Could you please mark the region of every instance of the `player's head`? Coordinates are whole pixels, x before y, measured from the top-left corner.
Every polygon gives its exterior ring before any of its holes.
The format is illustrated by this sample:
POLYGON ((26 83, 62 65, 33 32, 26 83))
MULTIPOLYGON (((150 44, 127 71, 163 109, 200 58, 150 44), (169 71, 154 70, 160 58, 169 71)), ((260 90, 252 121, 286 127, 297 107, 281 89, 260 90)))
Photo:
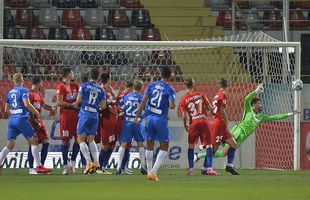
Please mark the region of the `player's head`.
POLYGON ((62 69, 62 75, 63 79, 67 79, 71 81, 72 80, 74 80, 74 75, 73 71, 71 67, 65 67, 63 68, 62 69))
POLYGON ((34 76, 32 79, 32 87, 35 87, 37 89, 41 86, 41 82, 42 82, 40 77, 38 76, 34 76))
POLYGON ((134 85, 134 82, 132 81, 128 81, 125 83, 125 87, 128 89, 132 89, 134 85))
POLYGON ((134 90, 138 92, 140 92, 141 91, 143 86, 143 82, 140 80, 135 80, 133 83, 134 90))
POLYGON ((162 67, 161 71, 161 75, 163 79, 169 80, 169 79, 171 76, 172 72, 170 67, 165 66, 163 67, 162 67))
POLYGON ((221 78, 219 83, 221 88, 224 89, 226 89, 228 86, 228 81, 226 79, 222 78, 221 78))
POLYGON ((102 73, 100 76, 100 82, 103 84, 107 84, 110 78, 110 73, 102 73))
POLYGON ((192 89, 194 87, 195 83, 194 79, 190 78, 189 78, 184 81, 184 85, 185 85, 187 89, 192 89))
POLYGON ((15 85, 21 85, 23 82, 23 77, 21 73, 15 73, 13 76, 13 81, 15 85))
POLYGON ((81 82, 84 83, 89 81, 89 73, 85 73, 81 75, 81 82))
POLYGON ((256 97, 251 100, 251 105, 253 109, 256 113, 259 113, 263 111, 263 106, 262 106, 260 98, 256 98, 256 97))
POLYGON ((91 80, 97 81, 99 77, 99 71, 96 69, 92 69, 89 74, 91 80))

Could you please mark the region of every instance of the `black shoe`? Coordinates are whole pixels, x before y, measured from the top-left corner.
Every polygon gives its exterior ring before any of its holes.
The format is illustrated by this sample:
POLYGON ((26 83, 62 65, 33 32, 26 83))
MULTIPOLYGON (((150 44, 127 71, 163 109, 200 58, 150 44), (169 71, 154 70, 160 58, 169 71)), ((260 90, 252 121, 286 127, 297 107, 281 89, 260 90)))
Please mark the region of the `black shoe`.
POLYGON ((115 175, 119 175, 122 174, 123 170, 120 169, 115 171, 115 175))
POLYGON ((207 170, 205 170, 201 169, 201 174, 203 175, 207 175, 207 170))
POLYGON ((146 175, 147 173, 147 171, 143 168, 141 167, 140 171, 142 175, 146 175))
POLYGON ((240 175, 237 170, 233 167, 229 166, 226 166, 226 171, 231 173, 233 175, 240 175))

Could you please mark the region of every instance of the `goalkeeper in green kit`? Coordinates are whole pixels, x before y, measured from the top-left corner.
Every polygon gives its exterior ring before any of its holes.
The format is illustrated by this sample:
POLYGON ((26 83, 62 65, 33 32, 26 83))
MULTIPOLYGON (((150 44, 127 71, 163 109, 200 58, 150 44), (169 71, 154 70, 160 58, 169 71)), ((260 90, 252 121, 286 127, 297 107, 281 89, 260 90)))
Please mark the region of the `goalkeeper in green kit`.
MULTIPOLYGON (((237 144, 237 148, 252 134, 261 123, 275 120, 279 120, 287 118, 296 114, 300 113, 300 110, 294 110, 293 112, 268 116, 262 113, 263 107, 260 99, 254 96, 264 92, 263 84, 260 84, 257 89, 251 92, 245 97, 244 102, 244 111, 242 119, 238 124, 233 127, 230 131, 237 144)), ((228 154, 226 171, 227 171, 234 175, 239 175, 239 173, 234 169, 233 164, 234 159, 235 155, 235 149, 231 148, 228 143, 223 143, 223 148, 215 151, 214 156, 215 158, 220 157, 224 157, 228 154)), ((205 158, 206 153, 196 153, 194 159, 196 163, 200 158, 205 158)))

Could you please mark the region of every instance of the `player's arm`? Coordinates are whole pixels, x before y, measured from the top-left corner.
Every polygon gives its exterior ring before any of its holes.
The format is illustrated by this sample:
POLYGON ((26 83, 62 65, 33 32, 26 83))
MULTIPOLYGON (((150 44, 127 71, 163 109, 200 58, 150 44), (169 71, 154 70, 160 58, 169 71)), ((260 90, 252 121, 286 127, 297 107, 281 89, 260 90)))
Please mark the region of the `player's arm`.
POLYGON ((280 120, 285 119, 291 116, 293 116, 300 113, 300 110, 294 110, 293 112, 280 114, 272 115, 271 116, 263 115, 262 121, 265 122, 277 120, 280 120))
POLYGON ((170 109, 174 109, 175 107, 175 91, 172 87, 169 95, 169 107, 170 109))
POLYGON ((264 92, 263 84, 259 84, 257 88, 253 91, 251 92, 245 97, 244 102, 244 111, 245 113, 251 110, 251 103, 250 103, 251 101, 256 95, 264 92))
POLYGON ((228 120, 226 111, 224 107, 222 105, 220 108, 220 112, 223 119, 226 125, 228 124, 228 120))
POLYGON ((148 102, 149 96, 145 94, 140 104, 139 104, 137 112, 135 117, 134 122, 135 123, 137 124, 139 121, 138 119, 141 114, 144 107, 145 107, 147 100, 148 102))
POLYGON ((25 106, 32 114, 36 115, 40 115, 40 113, 35 109, 31 103, 30 104, 29 98, 24 98, 22 99, 25 106))
POLYGON ((185 130, 188 131, 187 119, 187 115, 186 111, 182 111, 182 115, 183 123, 185 130))
POLYGON ((5 112, 9 114, 10 114, 10 105, 7 103, 5 103, 5 112))
POLYGON ((102 100, 101 102, 100 100, 99 106, 103 111, 106 107, 106 100, 102 100))
POLYGON ((57 94, 56 99, 56 106, 65 108, 69 109, 74 108, 74 105, 69 103, 64 102, 63 100, 63 96, 61 94, 57 94))

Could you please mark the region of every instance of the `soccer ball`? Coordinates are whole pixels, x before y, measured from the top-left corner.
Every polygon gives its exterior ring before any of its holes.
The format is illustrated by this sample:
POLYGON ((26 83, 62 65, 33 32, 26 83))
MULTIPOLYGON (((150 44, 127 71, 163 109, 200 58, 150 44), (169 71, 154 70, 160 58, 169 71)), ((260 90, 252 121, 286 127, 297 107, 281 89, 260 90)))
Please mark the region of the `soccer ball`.
POLYGON ((293 81, 292 84, 292 88, 293 90, 297 90, 298 92, 298 90, 302 90, 303 86, 303 82, 299 79, 297 79, 293 81))

